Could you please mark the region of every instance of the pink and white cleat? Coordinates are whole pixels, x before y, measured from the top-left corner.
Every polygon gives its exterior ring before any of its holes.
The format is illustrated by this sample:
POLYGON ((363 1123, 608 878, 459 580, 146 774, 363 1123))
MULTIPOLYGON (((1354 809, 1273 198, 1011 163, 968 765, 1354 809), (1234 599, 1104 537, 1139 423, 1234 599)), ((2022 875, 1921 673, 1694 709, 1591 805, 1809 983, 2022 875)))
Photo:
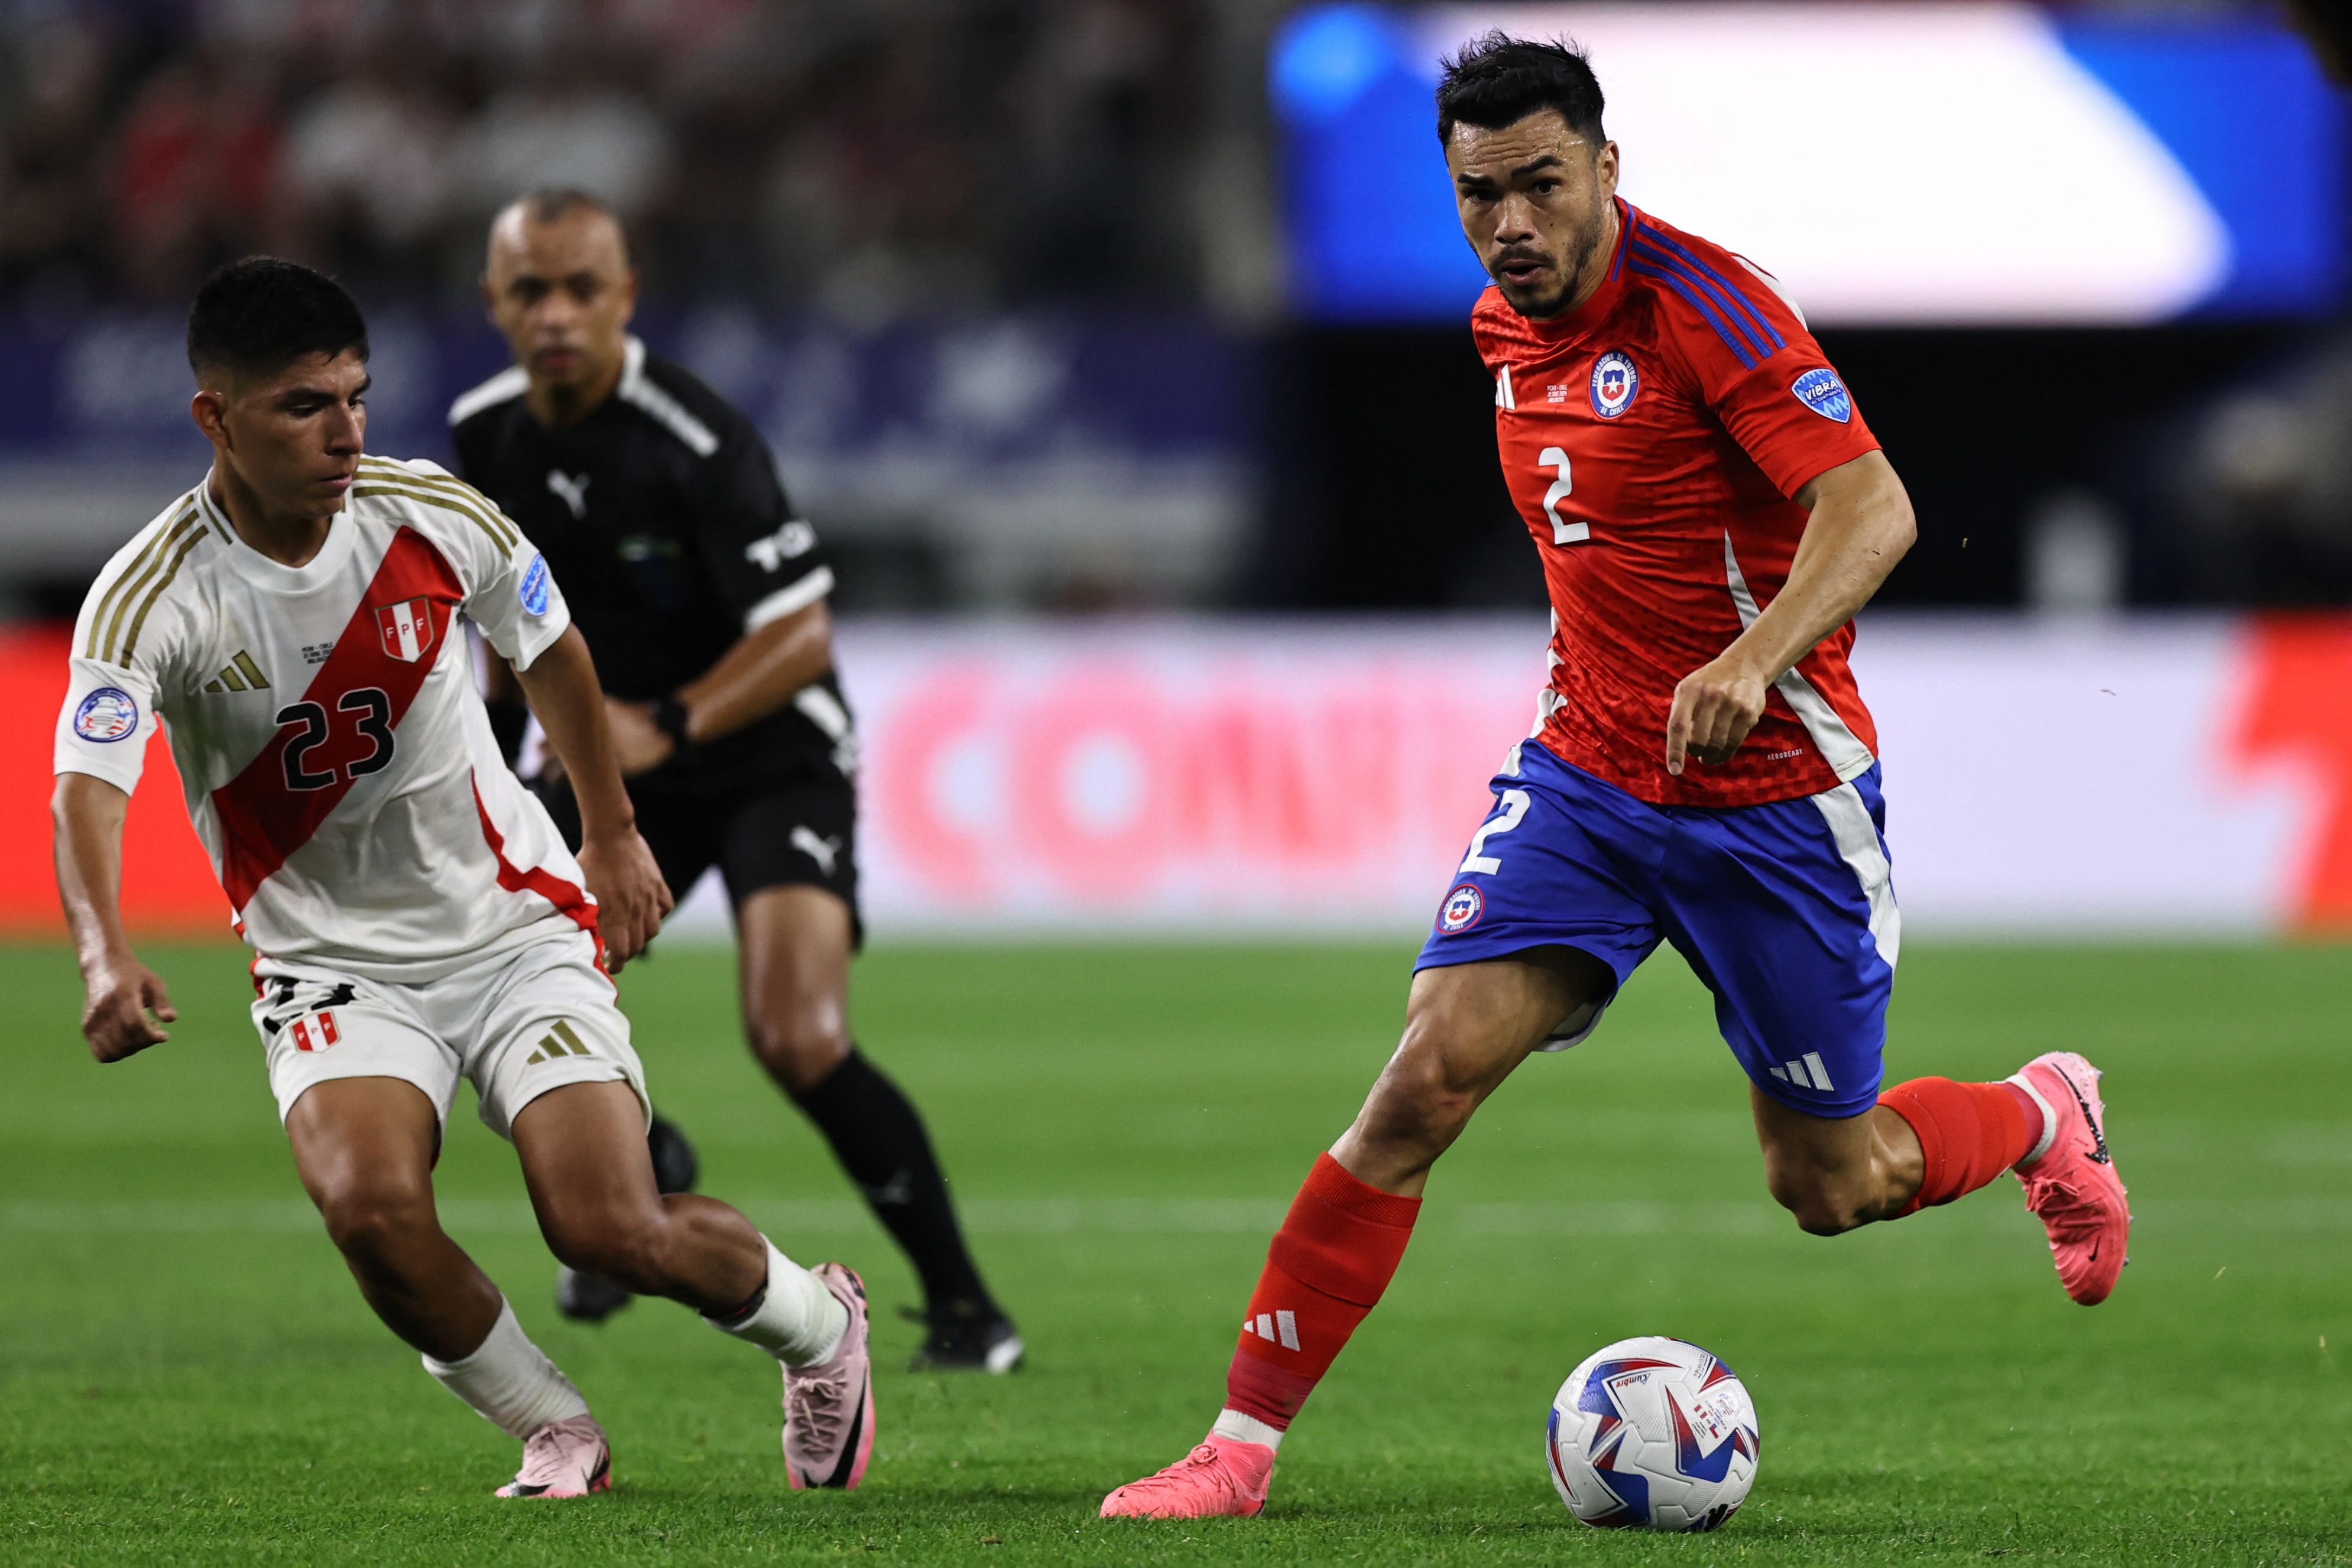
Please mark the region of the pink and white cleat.
POLYGON ((502 1498, 571 1499, 611 1490, 610 1452, 605 1434, 593 1416, 583 1415, 542 1426, 526 1439, 522 1467, 513 1480, 494 1494, 502 1498))
POLYGON ((782 1449, 791 1485, 795 1490, 809 1488, 856 1489, 868 1467, 874 1438, 874 1411, 867 1303, 859 1275, 845 1265, 829 1261, 811 1270, 848 1310, 849 1322, 834 1354, 825 1361, 803 1367, 784 1366, 782 1449))
POLYGON ((2049 1127, 2042 1153, 2015 1167, 2026 1193, 2026 1207, 2042 1219, 2061 1282, 2074 1301, 2095 1306, 2110 1294, 2126 1262, 2130 1220, 2126 1194, 2104 1136, 2104 1108, 2097 1085, 2102 1074, 2079 1053, 2062 1051, 2041 1055, 2007 1081, 2025 1090, 2042 1106, 2049 1127))
POLYGON ((1182 1459, 1152 1475, 1120 1487, 1106 1496, 1099 1516, 1179 1519, 1225 1516, 1249 1517, 1258 1514, 1265 1505, 1276 1450, 1265 1445, 1212 1434, 1182 1459))

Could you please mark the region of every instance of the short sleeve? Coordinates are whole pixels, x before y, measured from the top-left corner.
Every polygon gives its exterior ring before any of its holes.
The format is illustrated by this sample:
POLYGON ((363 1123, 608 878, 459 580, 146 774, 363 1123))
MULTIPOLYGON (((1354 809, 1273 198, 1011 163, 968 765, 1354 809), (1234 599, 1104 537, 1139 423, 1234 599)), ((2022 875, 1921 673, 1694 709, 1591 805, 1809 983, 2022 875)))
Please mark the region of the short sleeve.
POLYGON ((83 773, 104 780, 131 794, 141 779, 148 744, 157 729, 158 674, 144 647, 135 651, 129 664, 94 656, 91 627, 111 573, 92 587, 75 630, 67 692, 58 718, 53 752, 53 773, 83 773))
POLYGON ((721 594, 740 617, 747 634, 826 598, 835 582, 826 552, 811 523, 794 516, 769 451, 754 433, 746 431, 728 442, 702 465, 694 499, 698 542, 705 566, 721 594))
POLYGON ((1672 312, 1676 341, 1696 381, 1702 400, 1761 471, 1782 494, 1790 497, 1819 475, 1879 448, 1850 392, 1774 278, 1725 251, 1694 247, 1645 227, 1635 254, 1690 309, 1672 312))
MULTIPOLYGON (((452 506, 471 526, 457 529, 463 560, 458 564, 467 595, 461 608, 494 649, 519 670, 527 669, 561 637, 571 622, 568 607, 541 552, 486 496, 467 486, 464 498, 452 506)), ((445 474, 436 465, 412 461, 411 467, 431 475, 445 474)))

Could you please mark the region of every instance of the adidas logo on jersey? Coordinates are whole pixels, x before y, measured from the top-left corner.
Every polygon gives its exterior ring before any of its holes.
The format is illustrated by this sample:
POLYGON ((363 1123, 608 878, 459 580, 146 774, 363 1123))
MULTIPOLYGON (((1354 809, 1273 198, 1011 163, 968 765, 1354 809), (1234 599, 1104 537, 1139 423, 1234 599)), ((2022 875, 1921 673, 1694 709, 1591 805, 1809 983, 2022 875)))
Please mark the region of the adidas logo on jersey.
POLYGON ((1801 1087, 1830 1092, 1834 1088, 1818 1052, 1806 1052, 1803 1057, 1769 1069, 1769 1073, 1774 1079, 1801 1087))
POLYGON ((1289 1311, 1279 1311, 1273 1313, 1257 1313, 1254 1320, 1244 1322, 1243 1332, 1279 1344, 1286 1349, 1295 1351, 1302 1349, 1297 1333, 1295 1313, 1289 1311))
POLYGON ((203 692, 210 694, 268 689, 270 685, 247 652, 240 649, 229 664, 202 687, 203 692))
POLYGON ((526 1065, 541 1063, 551 1059, 570 1055, 589 1056, 594 1054, 565 1020, 559 1020, 552 1025, 551 1032, 540 1040, 537 1048, 526 1061, 526 1065))

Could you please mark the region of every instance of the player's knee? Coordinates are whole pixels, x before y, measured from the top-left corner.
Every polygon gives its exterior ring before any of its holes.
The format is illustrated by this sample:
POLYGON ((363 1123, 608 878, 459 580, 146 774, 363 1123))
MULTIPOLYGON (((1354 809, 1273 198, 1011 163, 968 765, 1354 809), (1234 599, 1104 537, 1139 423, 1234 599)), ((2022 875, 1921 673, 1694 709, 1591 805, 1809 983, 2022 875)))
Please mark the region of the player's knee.
POLYGON ((748 1037, 753 1053, 773 1078, 791 1094, 801 1095, 814 1089, 847 1056, 851 1045, 841 1021, 806 1013, 787 1013, 747 1019, 748 1037))
POLYGON ((1465 1124, 1488 1086, 1486 1076, 1470 1065, 1475 1054, 1463 1050, 1442 1019, 1422 1017, 1409 1024, 1406 1036, 1375 1089, 1365 1124, 1366 1134, 1375 1139, 1391 1142, 1448 1142, 1465 1124))
POLYGON ((1849 1231, 1864 1222, 1861 1196, 1826 1173, 1810 1168, 1777 1166, 1769 1172, 1768 1182, 1773 1198, 1792 1215, 1801 1229, 1813 1235, 1832 1236, 1849 1231))
POLYGON ((659 1212, 631 1206, 580 1207, 541 1216, 541 1228, 550 1249, 560 1261, 572 1268, 603 1275, 642 1293, 659 1294, 666 1276, 662 1264, 666 1237, 659 1212))
POLYGON ((404 1248, 436 1233, 437 1221, 429 1190, 405 1185, 361 1182, 318 1194, 318 1204, 331 1239, 346 1257, 361 1260, 376 1260, 397 1255, 404 1248))

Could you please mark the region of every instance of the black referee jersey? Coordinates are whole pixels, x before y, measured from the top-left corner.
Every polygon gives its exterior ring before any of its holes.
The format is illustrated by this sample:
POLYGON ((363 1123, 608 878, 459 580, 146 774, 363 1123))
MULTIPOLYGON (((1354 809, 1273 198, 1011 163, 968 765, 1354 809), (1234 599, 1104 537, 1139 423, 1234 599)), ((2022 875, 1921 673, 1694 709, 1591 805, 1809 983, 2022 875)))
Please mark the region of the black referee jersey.
MULTIPOLYGON (((561 430, 544 426, 525 408, 526 372, 512 367, 458 397, 448 412, 460 476, 490 497, 542 551, 594 658, 604 690, 622 699, 656 701, 702 674, 742 635, 826 597, 835 578, 814 528, 793 512, 766 445, 750 420, 686 370, 654 356, 632 335, 617 391, 583 422, 561 430)), ((854 733, 835 675, 830 669, 779 711, 631 780, 632 789, 702 790, 855 770, 854 733)))

